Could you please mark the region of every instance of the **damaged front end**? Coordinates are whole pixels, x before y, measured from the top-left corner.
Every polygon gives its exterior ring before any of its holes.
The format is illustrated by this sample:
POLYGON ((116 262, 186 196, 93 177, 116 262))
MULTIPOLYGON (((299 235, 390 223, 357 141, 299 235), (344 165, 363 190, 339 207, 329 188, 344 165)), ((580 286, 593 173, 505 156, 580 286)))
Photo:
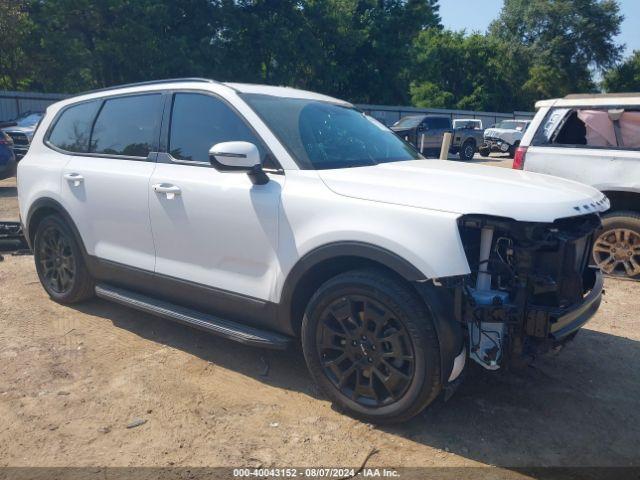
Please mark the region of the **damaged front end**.
POLYGON ((590 254, 595 232, 600 228, 601 222, 597 213, 558 220, 552 223, 534 223, 477 215, 464 215, 459 220, 460 235, 472 274, 449 281, 447 286, 454 289, 456 316, 466 330, 469 357, 487 369, 494 370, 522 360, 526 360, 559 346, 571 339, 598 309, 603 291, 603 281, 600 271, 589 266, 590 254))

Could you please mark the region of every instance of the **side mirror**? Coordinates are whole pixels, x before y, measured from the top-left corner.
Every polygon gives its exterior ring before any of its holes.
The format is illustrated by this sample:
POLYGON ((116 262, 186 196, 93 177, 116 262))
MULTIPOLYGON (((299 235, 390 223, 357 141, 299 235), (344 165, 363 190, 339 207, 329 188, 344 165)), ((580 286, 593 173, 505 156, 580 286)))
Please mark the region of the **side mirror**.
POLYGON ((225 172, 246 172, 251 179, 252 183, 260 185, 267 183, 269 179, 262 169, 259 150, 253 143, 241 141, 235 141, 233 142, 224 142, 216 144, 209 150, 209 161, 217 170, 225 172))

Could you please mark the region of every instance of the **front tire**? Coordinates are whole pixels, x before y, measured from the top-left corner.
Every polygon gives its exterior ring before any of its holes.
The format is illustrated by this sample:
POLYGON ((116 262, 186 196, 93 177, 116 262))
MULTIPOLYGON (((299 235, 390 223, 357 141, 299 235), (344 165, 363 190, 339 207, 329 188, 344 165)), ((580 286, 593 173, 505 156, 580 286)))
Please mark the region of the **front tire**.
POLYGON ((595 263, 604 273, 614 276, 636 279, 640 279, 640 214, 632 211, 614 211, 603 215, 603 229, 594 243, 593 252, 593 259, 595 263))
POLYGON ((94 283, 88 271, 79 245, 70 229, 58 215, 52 215, 43 219, 37 226, 34 241, 34 256, 38 277, 45 290, 53 300, 65 304, 77 303, 92 297, 94 293, 94 283))
POLYGON ((490 148, 480 147, 479 150, 480 155, 483 157, 489 157, 489 156, 491 152, 490 148))
POLYGON ((474 140, 470 139, 465 141, 462 145, 460 150, 459 155, 460 160, 465 161, 469 161, 473 160, 476 148, 476 144, 474 140))
POLYGON ((302 326, 302 342, 305 359, 312 376, 322 390, 332 401, 354 417, 380 424, 406 421, 420 412, 435 399, 441 390, 439 346, 433 323, 427 308, 417 295, 399 279, 379 270, 356 270, 339 275, 323 284, 310 300, 305 313, 302 326))

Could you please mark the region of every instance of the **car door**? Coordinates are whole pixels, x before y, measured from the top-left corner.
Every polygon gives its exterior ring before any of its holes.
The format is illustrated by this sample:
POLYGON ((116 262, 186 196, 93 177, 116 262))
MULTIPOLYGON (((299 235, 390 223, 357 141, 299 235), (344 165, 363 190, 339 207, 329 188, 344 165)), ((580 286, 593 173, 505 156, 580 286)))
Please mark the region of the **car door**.
POLYGON ((429 117, 424 120, 425 130, 424 129, 425 137, 425 148, 432 152, 440 149, 442 138, 442 132, 437 120, 437 118, 429 118, 429 117))
POLYGON ((75 150, 63 170, 61 191, 65 206, 76 224, 89 255, 118 264, 154 272, 155 252, 149 217, 148 184, 155 165, 155 159, 162 115, 162 94, 156 93, 111 98, 83 106, 85 110, 95 109, 98 115, 88 125, 75 118, 67 119, 70 140, 66 141, 62 138, 56 140, 63 150, 75 150))
POLYGON ((263 159, 267 153, 262 141, 227 102, 209 93, 176 92, 167 109, 167 153, 162 153, 151 179, 150 214, 156 248, 156 273, 164 293, 179 301, 232 317, 239 312, 243 320, 260 322, 261 312, 274 287, 277 262, 277 220, 284 175, 269 174, 270 181, 264 185, 254 185, 245 173, 216 170, 208 161, 208 152, 214 144, 229 141, 247 141, 257 145, 263 159))

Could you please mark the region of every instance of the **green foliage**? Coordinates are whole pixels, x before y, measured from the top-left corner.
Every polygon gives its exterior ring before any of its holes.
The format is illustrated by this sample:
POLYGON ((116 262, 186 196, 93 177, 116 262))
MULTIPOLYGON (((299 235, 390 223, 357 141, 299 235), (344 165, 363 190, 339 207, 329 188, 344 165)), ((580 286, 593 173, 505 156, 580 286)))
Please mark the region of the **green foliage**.
POLYGON ((505 0, 502 11, 498 19, 491 24, 490 33, 505 42, 521 45, 526 48, 527 55, 530 59, 530 78, 525 88, 527 92, 552 96, 562 96, 568 93, 594 91, 595 85, 592 79, 592 69, 604 70, 614 65, 620 58, 622 47, 615 44, 614 38, 620 31, 621 17, 617 0, 505 0))
POLYGON ((26 10, 25 2, 20 0, 3 0, 0 4, 0 89, 18 90, 25 86, 24 78, 28 75, 30 67, 24 45, 33 27, 26 10))
POLYGON ((25 0, 34 29, 19 41, 35 71, 28 75, 5 68, 1 70, 14 84, 18 78, 24 87, 44 91, 74 92, 122 83, 168 77, 205 76, 217 79, 286 85, 312 89, 364 102, 407 102, 409 88, 408 67, 411 62, 411 44, 417 33, 424 28, 439 25, 436 0, 83 0, 25 0))
POLYGON ((418 34, 414 46, 416 58, 410 92, 415 105, 480 110, 530 110, 537 99, 563 96, 569 93, 594 91, 593 71, 609 69, 620 57, 621 47, 615 44, 613 38, 618 34, 622 19, 616 0, 505 0, 501 15, 492 24, 487 35, 431 29, 418 34))
MULTIPOLYGON (((506 111, 532 108, 534 100, 596 89, 591 73, 615 67, 621 50, 613 41, 622 20, 616 0, 506 0, 501 14, 486 34, 443 31, 438 14, 438 0, 0 0, 0 88, 64 92, 71 93, 123 83, 172 77, 201 76, 224 80, 286 85, 313 90, 363 103, 404 104, 410 102, 420 106, 506 111)), ((633 58, 604 75, 606 89, 638 89, 638 52, 633 58)))
POLYGON ((608 72, 605 76, 603 82, 604 89, 608 92, 640 92, 640 51, 636 50, 628 59, 608 72))
POLYGON ((428 107, 456 108, 474 110, 504 110, 523 109, 529 106, 527 99, 516 94, 528 76, 522 48, 512 46, 493 37, 475 33, 467 36, 464 32, 455 32, 430 29, 419 34, 415 43, 416 60, 413 72, 413 82, 410 90, 413 103, 419 106, 428 107))

